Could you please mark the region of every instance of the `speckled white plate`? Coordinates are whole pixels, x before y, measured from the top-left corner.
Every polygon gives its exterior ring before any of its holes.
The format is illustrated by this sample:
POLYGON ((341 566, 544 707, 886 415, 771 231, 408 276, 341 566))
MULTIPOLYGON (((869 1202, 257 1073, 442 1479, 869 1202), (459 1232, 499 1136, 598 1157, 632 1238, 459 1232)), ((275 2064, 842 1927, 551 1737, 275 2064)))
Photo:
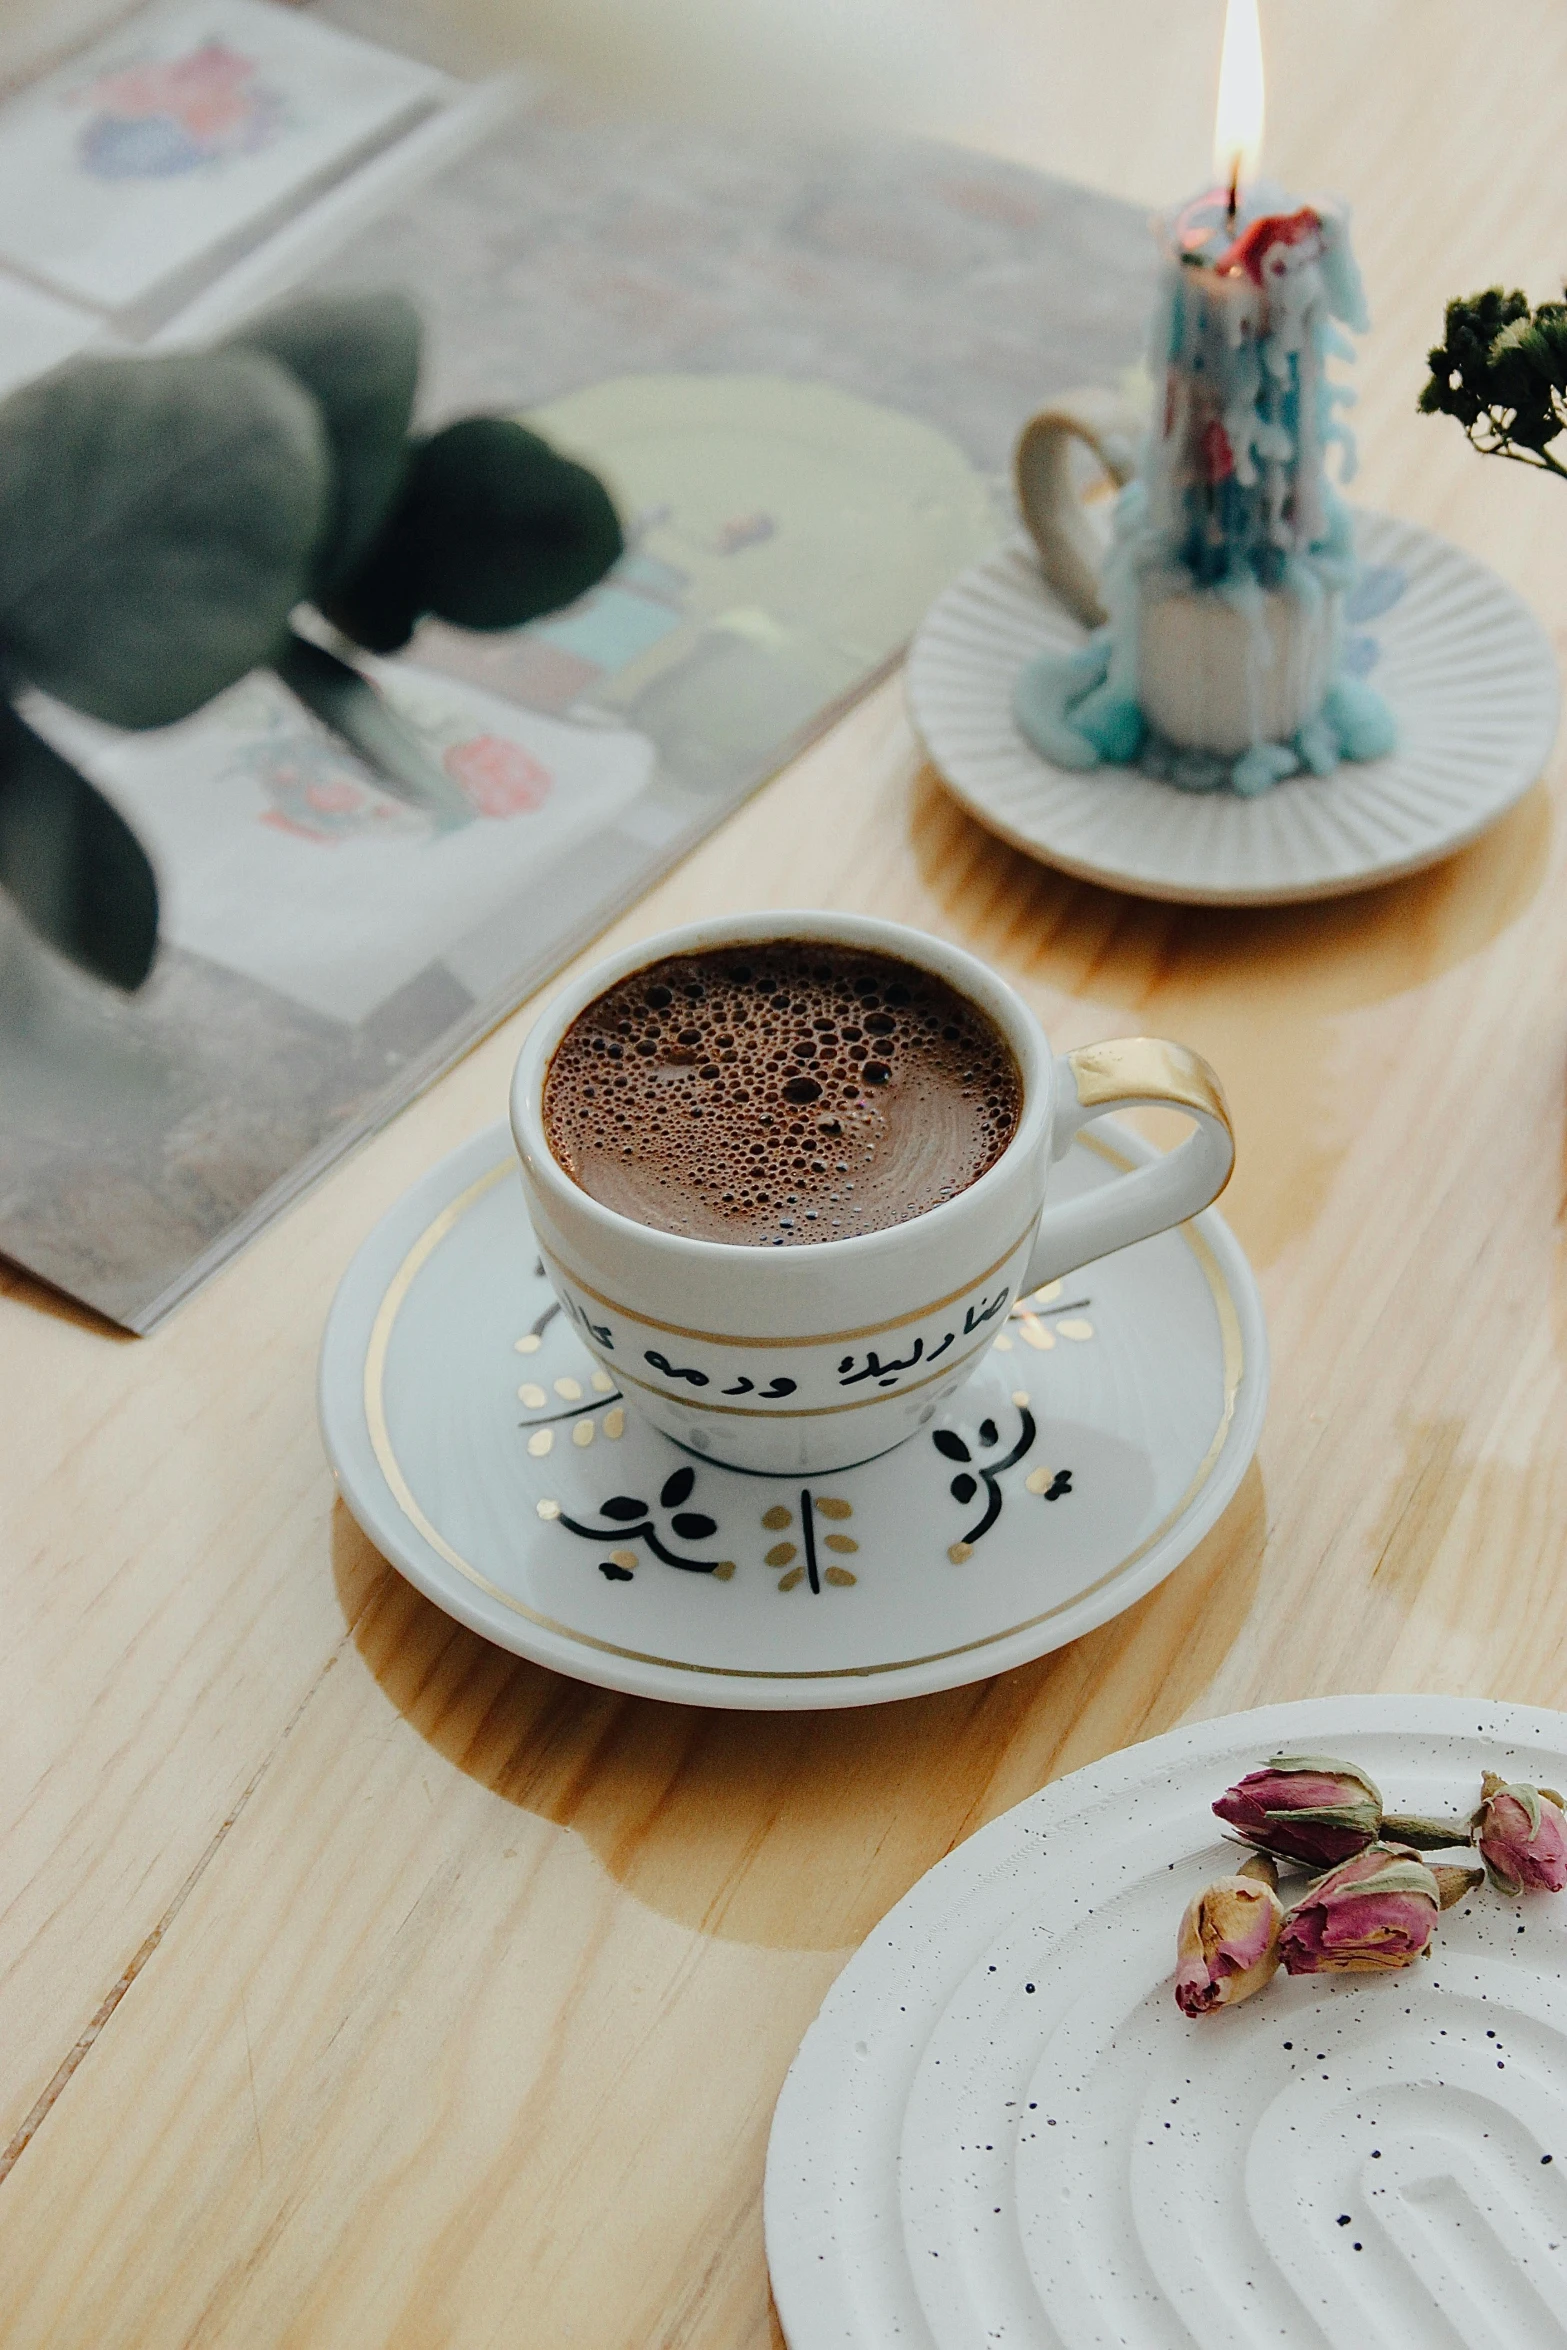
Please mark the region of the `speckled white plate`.
POLYGON ((1086 634, 1048 590, 1027 541, 1006 546, 961 576, 932 606, 910 649, 906 684, 913 717, 949 787, 980 821, 1030 855, 1082 877, 1151 898, 1215 904, 1264 904, 1347 894, 1428 866, 1476 838, 1521 797, 1544 768, 1560 714, 1557 664, 1549 641, 1529 608, 1496 574, 1452 544, 1407 522, 1363 510, 1355 518, 1363 575, 1349 609, 1348 666, 1383 692, 1398 715, 1401 745, 1389 758, 1292 779, 1251 800, 1225 791, 1195 795, 1121 767, 1066 771, 1044 760, 1019 733, 1011 709, 1021 667, 1041 649, 1079 644, 1086 634))
POLYGON ((1442 1917, 1434 1956, 1401 1977, 1283 1978, 1240 2010, 1188 2023, 1170 1995, 1177 1922, 1190 1894, 1234 1859, 1208 1806, 1224 1786, 1280 1748, 1343 1754, 1367 1767, 1395 1808, 1456 1813, 1474 1802, 1483 1768, 1559 1786, 1567 1769, 1567 1717, 1452 1697, 1348 1697, 1271 1708, 1183 1729, 1068 1777, 985 1828, 913 1888, 842 1973, 805 2040, 780 2098, 768 2158, 765 2219, 775 2298, 791 2350, 1189 2349, 1194 2341, 1336 2350, 1542 2350, 1567 2338, 1567 1896, 1508 1903, 1486 1891, 1442 1917))
MULTIPOLYGON (((319 1404, 327 1449, 349 1508, 386 1557, 447 1612, 503 1646, 579 1678, 640 1694, 724 1707, 811 1708, 882 1702, 991 1676, 1073 1639, 1133 1603, 1185 1557, 1229 1504, 1255 1448, 1266 1399, 1266 1344, 1260 1304, 1245 1258, 1215 1210, 1035 1294, 1013 1311, 981 1368, 904 1446, 864 1465, 808 1480, 755 1476, 694 1457, 644 1422, 575 1339, 546 1282, 529 1227, 509 1131, 499 1127, 472 1139, 415 1186, 366 1241, 343 1279, 323 1341, 319 1404)), ((1052 1196, 1098 1186, 1151 1152, 1108 1120, 1078 1140, 1052 1176, 1052 1196)))

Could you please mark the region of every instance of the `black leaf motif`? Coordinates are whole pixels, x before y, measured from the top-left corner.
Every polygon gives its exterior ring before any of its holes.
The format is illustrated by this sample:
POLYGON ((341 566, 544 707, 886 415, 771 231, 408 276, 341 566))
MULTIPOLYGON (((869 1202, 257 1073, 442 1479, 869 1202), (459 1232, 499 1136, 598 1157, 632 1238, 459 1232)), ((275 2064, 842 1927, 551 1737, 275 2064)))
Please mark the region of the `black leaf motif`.
POLYGON ((600 1561, 598 1570, 607 1579, 613 1581, 629 1581, 633 1579, 633 1570, 609 1561, 600 1561))
MULTIPOLYGON (((666 1509, 678 1508, 690 1496, 695 1480, 695 1469, 685 1466, 674 1471, 665 1482, 660 1493, 660 1505, 666 1509)), ((708 1525, 704 1525, 703 1532, 712 1531, 708 1525)))
POLYGON ((647 1515, 647 1506, 642 1499, 615 1494, 601 1505, 601 1514, 613 1520, 627 1522, 647 1515))
POLYGON ((1072 1471, 1062 1470, 1056 1474, 1043 1499, 1052 1501, 1072 1492, 1072 1471))
POLYGON ((673 1531, 683 1539, 697 1541, 712 1536, 717 1530, 716 1521, 704 1514, 693 1512, 681 1512, 671 1520, 673 1531))
MULTIPOLYGON (((995 1450, 1000 1440, 997 1420, 987 1417, 977 1428, 978 1443, 993 1457, 979 1460, 960 1437, 950 1430, 932 1429, 932 1438, 939 1451, 949 1460, 972 1464, 977 1474, 962 1471, 950 1480, 949 1493, 965 1510, 984 1488, 985 1505, 979 1519, 964 1529, 959 1542, 950 1547, 948 1555, 958 1564, 998 1521, 1003 1505, 1002 1477, 1028 1455, 1039 1433, 1033 1414, 1020 1404, 1017 1439, 1004 1454, 995 1450)), ((1061 1472, 1047 1498, 1054 1499, 1071 1488, 1069 1472, 1061 1472)))

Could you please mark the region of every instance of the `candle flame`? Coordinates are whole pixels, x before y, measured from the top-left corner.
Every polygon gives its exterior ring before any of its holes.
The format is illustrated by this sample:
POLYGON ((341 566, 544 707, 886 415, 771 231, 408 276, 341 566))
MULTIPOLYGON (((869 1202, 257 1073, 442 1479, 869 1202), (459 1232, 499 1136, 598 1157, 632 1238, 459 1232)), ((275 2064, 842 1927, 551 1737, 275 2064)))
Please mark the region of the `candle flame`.
POLYGON ((1260 164, 1264 121, 1264 81, 1257 0, 1227 0, 1221 59, 1213 155, 1215 178, 1219 186, 1232 190, 1255 178, 1260 164))

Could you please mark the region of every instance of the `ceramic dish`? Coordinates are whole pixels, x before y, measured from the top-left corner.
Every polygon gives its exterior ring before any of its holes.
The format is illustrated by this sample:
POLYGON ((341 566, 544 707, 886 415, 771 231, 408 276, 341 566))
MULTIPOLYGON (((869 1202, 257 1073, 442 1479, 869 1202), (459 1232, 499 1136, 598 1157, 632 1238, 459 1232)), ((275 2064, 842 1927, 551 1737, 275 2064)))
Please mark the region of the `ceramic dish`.
MULTIPOLYGON (((340 1286, 323 1343, 319 1398, 325 1444, 349 1508, 381 1551, 440 1607, 501 1645, 582 1679, 645 1695, 726 1707, 806 1708, 882 1702, 990 1676, 1071 1640, 1133 1603, 1190 1552, 1231 1500, 1258 1441, 1266 1393, 1266 1343, 1260 1305, 1246 1259, 1214 1210, 1022 1300, 974 1377, 904 1446, 864 1465, 806 1481, 751 1474, 699 1459, 645 1423, 575 1339, 546 1283, 526 1218, 510 1135, 498 1128, 469 1141, 419 1183, 364 1243, 340 1286)), ((1153 1154, 1107 1120, 1073 1145, 1051 1182, 1067 1198, 1153 1154)))
POLYGON ((1189 2023, 1170 1996, 1177 1924, 1187 1898, 1235 1859, 1208 1807, 1227 1784, 1280 1748, 1343 1755, 1369 1770, 1391 1807, 1452 1814, 1474 1803, 1483 1769, 1558 1786, 1567 1772, 1567 1718, 1457 1698, 1379 1696, 1310 1701, 1193 1725, 1067 1777, 984 1829, 913 1888, 840 1976, 803 2044, 779 2101, 768 2158, 765 2220, 775 2295, 790 2350, 1098 2350, 1187 2350, 1194 2341, 1404 2350, 1437 2342, 1525 2350, 1562 2343, 1567 2264, 1567 1901, 1476 1895, 1442 1917, 1433 1955, 1401 1976, 1280 1977, 1245 2007, 1189 2023))
POLYGON ((1380 688, 1400 721, 1400 747, 1391 756, 1320 777, 1297 776, 1250 800, 1225 791, 1193 795, 1124 767, 1067 771, 1047 763, 1022 737, 1011 714, 1014 688, 1023 665, 1044 646, 1071 647, 1086 633, 1045 586, 1033 548, 1021 540, 964 573, 933 605, 913 643, 906 672, 910 707, 933 760, 954 793, 981 822, 1027 853, 1080 877, 1148 897, 1211 904, 1264 904, 1332 896, 1360 890, 1439 861, 1478 836, 1520 798, 1540 774, 1555 738, 1560 700, 1555 656, 1538 620, 1501 578, 1453 545, 1411 524, 1363 511, 1355 524, 1364 573, 1349 608, 1348 667, 1380 688))

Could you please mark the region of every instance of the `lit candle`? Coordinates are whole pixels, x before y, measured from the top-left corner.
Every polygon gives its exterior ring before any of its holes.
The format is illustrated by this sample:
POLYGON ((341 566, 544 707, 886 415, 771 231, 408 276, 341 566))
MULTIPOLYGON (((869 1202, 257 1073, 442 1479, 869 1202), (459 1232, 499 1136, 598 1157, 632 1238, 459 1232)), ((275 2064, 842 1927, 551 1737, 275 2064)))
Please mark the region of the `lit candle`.
POLYGON ((1265 122, 1265 90, 1257 0, 1231 0, 1227 8, 1221 54, 1214 140, 1215 180, 1228 191, 1228 210, 1234 216, 1241 184, 1254 182, 1259 170, 1265 122))
POLYGON ((1340 446, 1342 478, 1353 470, 1353 442, 1337 411, 1350 395, 1327 377, 1328 358, 1354 356, 1346 331, 1368 323, 1343 209, 1325 202, 1297 206, 1258 183, 1264 97, 1256 0, 1228 0, 1211 188, 1164 222, 1162 279, 1150 346, 1155 405, 1137 477, 1122 494, 1102 590, 1110 625, 1066 680, 1060 663, 1032 666, 1018 691, 1019 722, 1046 754, 1079 765, 1127 759, 1190 789, 1229 786, 1248 797, 1300 769, 1329 773, 1342 757, 1376 757, 1394 745, 1392 716, 1372 690, 1340 675, 1343 596, 1356 570, 1349 513, 1327 479, 1327 450, 1340 446))

